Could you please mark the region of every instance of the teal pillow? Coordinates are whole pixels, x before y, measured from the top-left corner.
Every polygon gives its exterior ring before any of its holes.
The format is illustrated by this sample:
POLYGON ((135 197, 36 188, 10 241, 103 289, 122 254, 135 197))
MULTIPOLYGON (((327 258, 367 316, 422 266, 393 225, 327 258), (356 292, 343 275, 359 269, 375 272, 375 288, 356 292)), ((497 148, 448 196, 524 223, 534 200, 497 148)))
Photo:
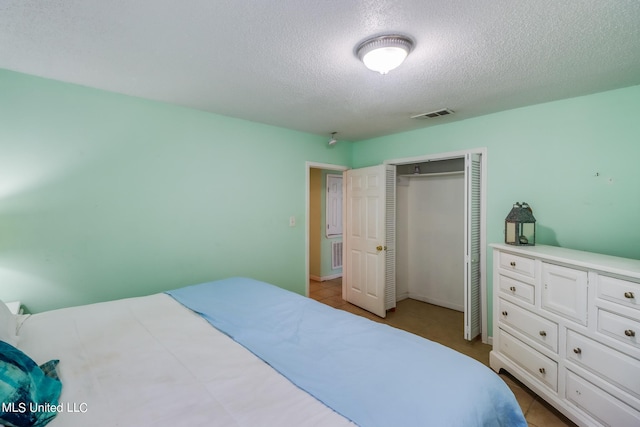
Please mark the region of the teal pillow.
POLYGON ((56 410, 62 386, 55 369, 59 360, 53 360, 39 366, 23 352, 4 341, 0 341, 0 401, 3 402, 0 408, 0 423, 8 427, 40 427, 45 425, 58 414, 56 410))

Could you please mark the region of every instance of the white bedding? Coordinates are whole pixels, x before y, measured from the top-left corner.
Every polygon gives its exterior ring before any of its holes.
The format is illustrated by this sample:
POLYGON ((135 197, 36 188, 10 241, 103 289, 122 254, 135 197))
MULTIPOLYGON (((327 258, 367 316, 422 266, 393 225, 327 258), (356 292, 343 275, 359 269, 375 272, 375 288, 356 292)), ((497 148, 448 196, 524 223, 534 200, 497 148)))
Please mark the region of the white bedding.
POLYGON ((27 317, 19 328, 18 347, 39 363, 59 358, 58 372, 63 385, 60 400, 63 410, 48 426, 54 427, 121 426, 244 426, 248 427, 269 426, 354 426, 349 421, 294 385, 253 354, 213 327, 203 319, 165 294, 146 296, 52 311, 27 317))

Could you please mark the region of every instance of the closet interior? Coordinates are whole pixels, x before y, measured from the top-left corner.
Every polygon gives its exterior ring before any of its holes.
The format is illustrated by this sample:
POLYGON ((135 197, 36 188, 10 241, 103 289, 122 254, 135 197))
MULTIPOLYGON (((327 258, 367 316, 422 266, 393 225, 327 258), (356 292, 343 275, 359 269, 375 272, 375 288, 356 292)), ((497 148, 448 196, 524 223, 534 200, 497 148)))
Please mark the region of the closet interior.
POLYGON ((465 271, 464 255, 465 251, 465 158, 428 161, 418 163, 397 165, 396 212, 396 287, 397 299, 411 298, 463 312, 465 308, 464 281, 465 271))

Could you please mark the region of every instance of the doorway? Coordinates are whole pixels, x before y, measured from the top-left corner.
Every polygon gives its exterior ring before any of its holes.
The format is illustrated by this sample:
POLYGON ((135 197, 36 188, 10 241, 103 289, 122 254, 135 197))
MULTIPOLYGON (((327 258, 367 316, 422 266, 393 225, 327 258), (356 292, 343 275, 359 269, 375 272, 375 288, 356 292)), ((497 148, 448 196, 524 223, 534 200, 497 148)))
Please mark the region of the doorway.
POLYGON ((453 159, 425 162, 397 166, 397 174, 396 207, 397 211, 396 234, 396 251, 397 255, 396 278, 398 299, 409 298, 452 309, 464 313, 464 261, 463 257, 464 245, 464 158, 453 159))
POLYGON ((464 335, 466 339, 472 339, 481 333, 483 343, 488 343, 487 325, 486 280, 485 262, 486 233, 485 208, 486 180, 486 148, 384 161, 388 165, 395 165, 398 177, 397 192, 396 250, 397 254, 396 279, 398 296, 416 299, 464 312, 464 335))
POLYGON ((338 249, 336 243, 341 242, 342 238, 334 233, 327 233, 325 229, 327 211, 326 198, 324 204, 320 201, 322 196, 316 193, 326 188, 327 175, 341 175, 348 167, 339 165, 311 162, 306 162, 306 179, 305 246, 305 263, 306 295, 309 296, 309 284, 310 278, 317 280, 331 280, 342 276, 342 269, 335 268, 337 260, 333 259, 334 252, 342 258, 340 244, 338 249))

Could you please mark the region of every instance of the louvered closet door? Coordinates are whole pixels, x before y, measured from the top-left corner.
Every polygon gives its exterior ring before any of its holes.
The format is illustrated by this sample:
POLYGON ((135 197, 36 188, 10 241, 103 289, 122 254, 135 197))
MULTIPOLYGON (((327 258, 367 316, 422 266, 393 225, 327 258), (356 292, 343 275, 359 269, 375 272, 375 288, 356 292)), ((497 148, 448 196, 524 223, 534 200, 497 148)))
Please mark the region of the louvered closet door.
POLYGON ((472 340, 481 334, 481 300, 480 251, 481 237, 480 233, 481 209, 481 163, 480 154, 466 154, 465 159, 465 282, 464 286, 465 308, 464 316, 465 330, 464 336, 466 340, 472 340))
POLYGON ((386 211, 385 218, 385 232, 387 251, 386 249, 385 268, 385 309, 389 310, 396 307, 396 188, 397 184, 396 179, 396 169, 395 165, 386 165, 386 194, 385 207, 386 211))

